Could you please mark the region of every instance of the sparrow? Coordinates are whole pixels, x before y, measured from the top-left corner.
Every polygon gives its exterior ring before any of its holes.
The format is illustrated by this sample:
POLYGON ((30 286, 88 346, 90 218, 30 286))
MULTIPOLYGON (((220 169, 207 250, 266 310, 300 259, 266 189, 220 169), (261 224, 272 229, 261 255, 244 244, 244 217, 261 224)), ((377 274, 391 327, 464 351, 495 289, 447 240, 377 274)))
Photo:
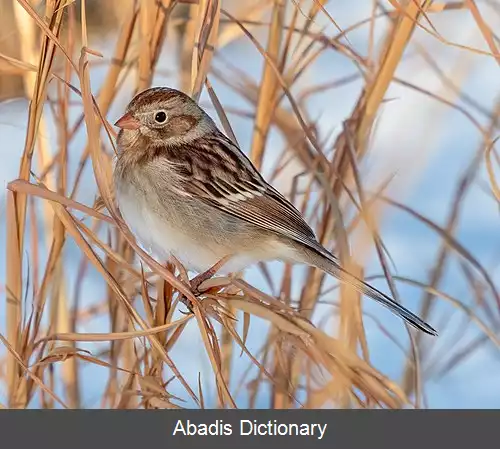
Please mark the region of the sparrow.
POLYGON ((386 295, 341 267, 338 258, 321 245, 299 211, 281 193, 268 183, 238 146, 222 133, 207 113, 191 98, 183 92, 168 87, 153 87, 145 90, 136 95, 127 106, 125 113, 114 125, 120 129, 117 136, 117 156, 112 170, 117 205, 124 220, 143 247, 155 256, 166 260, 173 256, 189 270, 200 273, 192 285, 197 286, 205 279, 217 273, 235 273, 257 262, 276 260, 313 266, 354 287, 401 317, 414 327, 430 335, 437 335, 437 331, 413 313, 386 295))

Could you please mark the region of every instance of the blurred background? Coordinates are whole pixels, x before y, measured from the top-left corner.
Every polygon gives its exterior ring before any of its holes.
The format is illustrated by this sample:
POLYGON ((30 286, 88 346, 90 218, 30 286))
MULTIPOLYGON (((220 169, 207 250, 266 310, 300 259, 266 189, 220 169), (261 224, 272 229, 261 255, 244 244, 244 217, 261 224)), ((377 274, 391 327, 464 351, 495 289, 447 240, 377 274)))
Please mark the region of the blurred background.
POLYGON ((499 360, 500 298, 498 293, 500 236, 497 141, 500 109, 499 53, 500 2, 496 0, 435 1, 217 0, 142 0, 56 1, 0 0, 0 130, 1 142, 0 249, 0 405, 8 408, 121 408, 224 407, 279 408, 364 407, 496 408, 500 405, 499 360), (322 242, 378 288, 395 296, 439 331, 438 338, 416 333, 383 308, 311 269, 275 262, 250 268, 242 276, 245 286, 225 287, 213 296, 227 305, 234 321, 207 312, 147 336, 130 333, 183 320, 175 289, 138 256, 113 222, 97 214, 96 166, 109 173, 113 156, 113 128, 103 126, 84 93, 93 94, 103 117, 113 124, 136 92, 160 84, 189 92, 252 159, 267 178, 300 208, 322 242), (276 298, 315 325, 307 337, 284 322, 276 298), (243 291, 252 307, 229 300, 243 291), (100 127, 100 137, 91 133, 88 126, 100 127), (73 201, 95 210, 76 210, 73 201))

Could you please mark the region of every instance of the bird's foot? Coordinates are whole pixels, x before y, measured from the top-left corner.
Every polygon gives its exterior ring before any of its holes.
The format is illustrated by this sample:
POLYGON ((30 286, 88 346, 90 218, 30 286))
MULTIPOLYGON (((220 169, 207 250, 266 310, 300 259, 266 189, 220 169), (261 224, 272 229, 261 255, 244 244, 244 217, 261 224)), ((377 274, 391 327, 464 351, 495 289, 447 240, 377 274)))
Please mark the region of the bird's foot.
MULTIPOLYGON (((229 260, 229 255, 220 260, 215 264, 204 272, 199 274, 189 281, 192 293, 196 297, 200 296, 203 292, 199 290, 200 285, 207 280, 212 278, 223 265, 229 260)), ((179 301, 185 305, 188 310, 187 312, 180 311, 186 315, 194 313, 192 301, 188 299, 185 295, 181 294, 179 301)))

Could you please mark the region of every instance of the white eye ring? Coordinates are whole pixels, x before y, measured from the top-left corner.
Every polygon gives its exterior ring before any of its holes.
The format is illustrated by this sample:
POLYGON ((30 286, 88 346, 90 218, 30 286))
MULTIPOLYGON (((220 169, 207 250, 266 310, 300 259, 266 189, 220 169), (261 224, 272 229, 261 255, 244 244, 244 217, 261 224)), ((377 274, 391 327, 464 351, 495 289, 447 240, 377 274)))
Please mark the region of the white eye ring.
POLYGON ((166 111, 162 110, 158 110, 160 111, 156 111, 154 115, 154 119, 157 124, 164 124, 166 121, 168 117, 166 111))

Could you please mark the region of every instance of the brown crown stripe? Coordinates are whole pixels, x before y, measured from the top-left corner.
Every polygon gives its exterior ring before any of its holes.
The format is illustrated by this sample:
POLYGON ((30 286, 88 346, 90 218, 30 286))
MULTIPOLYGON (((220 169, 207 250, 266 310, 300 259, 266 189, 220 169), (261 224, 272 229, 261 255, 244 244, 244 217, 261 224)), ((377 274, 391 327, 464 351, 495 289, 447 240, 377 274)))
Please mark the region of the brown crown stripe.
POLYGON ((136 95, 129 105, 129 109, 139 109, 152 103, 153 102, 161 100, 164 101, 177 97, 186 101, 193 101, 191 98, 182 92, 175 89, 164 87, 157 87, 148 89, 136 95))

